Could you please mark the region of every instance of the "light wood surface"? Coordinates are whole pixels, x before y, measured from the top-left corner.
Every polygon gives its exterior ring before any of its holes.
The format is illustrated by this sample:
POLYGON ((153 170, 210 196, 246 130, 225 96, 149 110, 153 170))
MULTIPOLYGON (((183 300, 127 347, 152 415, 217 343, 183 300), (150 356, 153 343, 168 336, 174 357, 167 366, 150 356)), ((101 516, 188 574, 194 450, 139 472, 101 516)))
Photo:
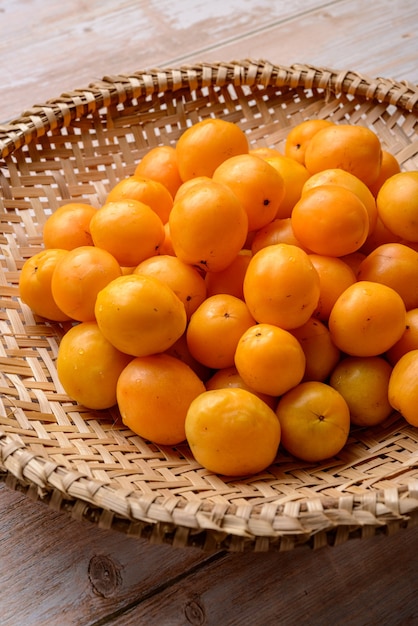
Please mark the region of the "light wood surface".
MULTIPOLYGON (((367 540, 352 540, 340 546, 313 551, 303 548, 287 553, 249 554, 206 554, 196 549, 155 545, 75 520, 2 485, 0 491, 0 620, 1 626, 134 625, 158 626, 217 625, 291 626, 295 624, 360 626, 417 624, 418 529, 414 525, 391 536, 380 536, 367 540)), ((227 61, 246 58, 264 58, 280 64, 304 63, 359 71, 372 76, 384 76, 418 83, 418 5, 415 0, 378 0, 372 3, 356 0, 317 1, 303 0, 120 0, 58 2, 51 0, 0 0, 0 123, 16 117, 27 108, 107 75, 155 67, 207 61, 227 61)))

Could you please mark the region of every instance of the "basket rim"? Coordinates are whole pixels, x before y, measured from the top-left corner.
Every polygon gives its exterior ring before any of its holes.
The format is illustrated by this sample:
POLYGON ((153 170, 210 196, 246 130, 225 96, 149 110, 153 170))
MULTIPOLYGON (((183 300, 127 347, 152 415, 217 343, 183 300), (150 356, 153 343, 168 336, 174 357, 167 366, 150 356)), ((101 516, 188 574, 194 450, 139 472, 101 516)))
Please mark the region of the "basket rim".
POLYGON ((43 103, 34 105, 14 119, 0 126, 0 154, 2 159, 18 148, 49 131, 67 125, 74 119, 101 108, 122 103, 128 98, 139 98, 163 91, 176 91, 186 88, 193 90, 200 87, 230 83, 236 86, 265 86, 315 88, 336 94, 344 93, 393 105, 408 112, 418 111, 418 87, 410 82, 381 77, 373 78, 365 74, 350 70, 341 70, 298 63, 287 66, 274 64, 267 60, 250 60, 210 63, 198 63, 194 65, 182 65, 177 68, 147 69, 125 74, 109 75, 84 87, 73 89, 43 103))
MULTIPOLYGON (((414 512, 418 510, 418 479, 405 486, 396 486, 363 494, 313 499, 276 506, 270 502, 243 510, 234 516, 220 504, 207 511, 203 503, 185 502, 173 498, 166 502, 158 502, 158 494, 150 496, 116 490, 110 485, 59 465, 28 450, 19 439, 0 430, 0 480, 15 489, 19 489, 59 510, 70 511, 73 517, 93 521, 101 527, 120 529, 132 535, 181 546, 193 545, 210 549, 224 548, 242 550, 251 544, 251 549, 268 550, 280 538, 280 550, 289 549, 299 542, 316 548, 329 542, 328 533, 332 533, 336 544, 357 533, 366 536, 376 529, 386 532, 388 527, 406 525, 414 512)), ((167 93, 210 86, 271 86, 322 90, 326 93, 346 94, 391 105, 410 114, 418 113, 418 87, 408 82, 382 78, 375 79, 351 70, 336 70, 304 64, 283 66, 264 61, 245 60, 225 63, 204 63, 176 68, 142 70, 129 74, 106 76, 84 88, 76 89, 44 103, 33 106, 15 119, 0 127, 0 151, 2 159, 48 132, 70 125, 73 120, 105 107, 121 105, 128 99, 142 99, 160 92, 167 93)))

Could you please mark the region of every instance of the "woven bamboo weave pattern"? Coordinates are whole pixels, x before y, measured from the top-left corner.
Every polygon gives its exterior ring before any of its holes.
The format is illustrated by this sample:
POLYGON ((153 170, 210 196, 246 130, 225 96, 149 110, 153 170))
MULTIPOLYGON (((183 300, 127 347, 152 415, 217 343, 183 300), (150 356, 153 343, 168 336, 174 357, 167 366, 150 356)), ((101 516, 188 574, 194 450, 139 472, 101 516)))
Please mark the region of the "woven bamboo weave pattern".
POLYGON ((0 283, 0 476, 8 485, 78 518, 154 541, 180 546, 196 545, 208 550, 288 550, 300 545, 336 545, 354 537, 368 537, 379 532, 392 532, 415 522, 418 516, 418 431, 395 414, 375 429, 353 429, 348 443, 339 456, 319 465, 304 464, 281 452, 276 463, 265 472, 247 479, 228 479, 208 473, 195 462, 186 444, 166 449, 143 440, 124 427, 116 411, 92 412, 72 402, 64 393, 57 376, 55 364, 59 342, 67 327, 36 318, 18 299, 18 275, 24 261, 41 248, 42 227, 51 211, 72 200, 86 200, 99 207, 112 185, 132 173, 141 156, 154 145, 174 144, 188 125, 211 115, 234 121, 246 131, 251 145, 281 147, 290 128, 305 119, 315 117, 370 126, 406 170, 418 169, 418 89, 410 84, 366 77, 353 72, 299 65, 284 68, 265 61, 245 61, 136 72, 132 75, 108 76, 84 89, 75 89, 49 102, 32 107, 0 128, 0 230, 1 252, 0 283))

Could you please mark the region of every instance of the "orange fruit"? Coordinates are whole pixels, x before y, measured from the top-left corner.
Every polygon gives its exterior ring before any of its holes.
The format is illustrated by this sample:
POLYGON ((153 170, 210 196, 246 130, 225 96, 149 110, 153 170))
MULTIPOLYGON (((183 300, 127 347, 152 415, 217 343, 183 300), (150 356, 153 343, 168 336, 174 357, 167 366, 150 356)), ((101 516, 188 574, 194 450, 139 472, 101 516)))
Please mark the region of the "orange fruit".
POLYGON ((358 280, 367 280, 381 283, 393 288, 402 298, 405 304, 406 310, 418 307, 418 252, 414 250, 406 245, 399 243, 384 244, 374 249, 360 264, 357 275, 358 280))
POLYGON ((306 248, 317 254, 331 256, 341 256, 349 254, 359 249, 365 241, 369 233, 369 217, 364 204, 354 192, 340 185, 327 184, 315 187, 305 192, 293 209, 291 219, 293 229, 296 239, 306 248))
POLYGON ((332 308, 338 298, 345 289, 356 281, 356 275, 349 265, 338 257, 332 257, 321 255, 309 254, 309 258, 318 274, 320 286, 320 291, 318 303, 312 315, 323 321, 327 321, 332 308))
POLYGON ((246 271, 251 258, 251 251, 243 249, 238 254, 232 262, 223 270, 216 272, 207 272, 205 278, 208 296, 222 293, 229 294, 242 299, 244 298, 243 291, 243 283, 246 271))
POLYGON ((393 365, 407 352, 418 349, 418 308, 408 310, 406 313, 405 326, 404 332, 399 340, 386 352, 386 356, 389 362, 393 365))
POLYGON ((141 262, 134 270, 134 274, 143 274, 156 277, 170 287, 183 303, 186 311, 188 320, 194 312, 203 302, 207 296, 207 292, 205 280, 199 272, 192 266, 185 263, 176 257, 169 255, 156 255, 141 262))
POLYGON ((351 423, 363 427, 375 426, 384 421, 393 411, 388 398, 388 387, 392 369, 388 361, 380 356, 370 357, 346 357, 337 364, 330 376, 330 385, 342 395, 349 406, 351 423))
POLYGON ((93 321, 95 317, 95 304, 97 295, 109 282, 122 275, 122 271, 116 259, 107 251, 93 246, 82 246, 69 251, 57 264, 52 276, 51 287, 53 297, 58 307, 74 320, 81 321, 93 321))
POLYGON ((216 168, 225 160, 235 155, 247 153, 249 148, 246 134, 237 124, 218 118, 208 118, 194 124, 185 130, 176 143, 177 162, 181 178, 184 181, 197 176, 212 176, 216 168))
POLYGON ((283 218, 290 217, 293 208, 297 201, 300 199, 304 185, 308 180, 310 176, 305 166, 298 162, 294 159, 289 157, 279 156, 268 157, 265 159, 270 165, 274 167, 281 176, 284 182, 284 196, 275 215, 276 218, 283 218))
POLYGON ((347 255, 343 255, 343 256, 339 258, 343 261, 349 266, 356 276, 357 276, 358 269, 362 261, 366 258, 366 254, 365 254, 359 250, 354 252, 347 255))
POLYGON ((173 197, 166 187, 159 181, 137 175, 134 175, 120 181, 111 189, 106 199, 106 204, 114 202, 135 200, 146 205, 156 213, 163 223, 167 222, 173 203, 173 197))
POLYGON ((280 424, 273 410, 257 396, 242 388, 227 388, 207 391, 196 398, 190 404, 186 418, 186 435, 189 446, 196 461, 209 471, 228 476, 240 476, 257 474, 267 468, 275 459, 280 441, 280 424))
POLYGON ((285 194, 285 183, 280 173, 264 159, 250 154, 239 154, 226 160, 216 168, 212 177, 215 182, 225 185, 233 191, 246 211, 248 218, 248 230, 251 231, 259 229, 269 223, 276 215, 285 194))
POLYGON ((375 227, 372 231, 370 231, 363 245, 361 246, 360 251, 367 256, 372 251, 379 246, 383 244, 390 243, 401 242, 401 237, 397 236, 386 227, 378 215, 375 227))
POLYGON ((172 245, 169 225, 168 221, 164 226, 164 239, 160 246, 159 245, 158 254, 163 255, 167 255, 176 256, 172 245))
POLYGON ((124 368, 119 377, 116 390, 118 404, 123 423, 134 432, 144 438, 160 445, 176 445, 186 439, 185 424, 187 412, 192 401, 205 391, 204 384, 190 367, 182 361, 166 354, 155 354, 135 358, 124 368))
POLYGON ((418 350, 416 349, 408 352, 401 357, 394 366, 390 377, 388 391, 389 401, 393 409, 399 412, 410 425, 418 427, 418 414, 417 410, 418 402, 418 387, 417 383, 418 377, 418 350))
POLYGON ((96 322, 92 321, 78 324, 69 329, 62 338, 59 346, 56 364, 59 379, 65 391, 73 400, 90 409, 101 410, 109 408, 116 405, 116 386, 120 373, 129 362, 131 357, 117 350, 102 334, 96 322))
POLYGON ((400 295, 392 288, 382 284, 370 281, 358 281, 351 285, 339 296, 332 309, 329 317, 328 324, 332 340, 340 350, 352 356, 375 356, 383 353, 391 348, 401 337, 405 329, 406 312, 404 303, 400 295))
POLYGON ((182 182, 179 171, 177 160, 177 156, 175 147, 170 145, 162 145, 153 147, 146 152, 137 165, 134 174, 135 177, 151 179, 164 185, 170 193, 173 198, 182 182))
POLYGON ((338 454, 344 447, 348 439, 350 427, 350 418, 349 407, 341 394, 329 385, 319 381, 306 381, 285 393, 279 400, 276 411, 281 427, 281 443, 288 452, 299 459, 309 462, 319 462, 330 458, 338 454))
POLYGON ((296 238, 294 234, 291 219, 289 216, 288 218, 275 218, 268 224, 255 232, 254 236, 251 243, 251 250, 254 255, 257 252, 261 249, 269 245, 280 243, 285 243, 297 246, 302 247, 300 243, 296 238))
POLYGON ((376 197, 383 183, 389 178, 393 175, 399 173, 401 169, 400 165, 396 157, 386 150, 382 149, 382 156, 380 172, 378 177, 372 185, 370 185, 370 189, 374 196, 376 197))
POLYGON ((306 323, 290 331, 300 344, 305 355, 306 362, 304 375, 302 381, 316 380, 317 381, 325 381, 340 359, 340 350, 336 347, 331 338, 329 330, 325 324, 312 316, 306 323))
POLYGON ((275 408, 277 403, 277 398, 266 394, 260 393, 251 388, 247 385, 239 374, 235 366, 218 369, 205 383, 206 390, 222 389, 227 388, 240 388, 245 389, 256 395, 272 408, 275 408))
POLYGON ((33 255, 25 261, 20 272, 19 279, 19 292, 21 300, 30 307, 35 314, 53 321, 67 321, 71 318, 59 308, 53 296, 51 287, 52 277, 56 267, 60 260, 66 256, 69 252, 68 250, 49 248, 33 255))
POLYGON ((257 322, 263 322, 280 326, 286 329, 295 328, 306 322, 310 318, 318 304, 320 292, 320 283, 318 274, 308 256, 301 248, 288 244, 276 244, 260 249, 251 259, 244 280, 243 288, 245 301, 252 315, 257 322))
POLYGON ((174 201, 177 201, 181 199, 185 193, 189 191, 193 187, 201 183, 206 183, 211 181, 213 177, 203 176, 198 176, 187 180, 182 183, 178 189, 174 197, 174 201))
POLYGON ((97 209, 86 203, 78 203, 74 202, 65 204, 54 211, 47 219, 43 227, 43 243, 46 248, 54 248, 70 250, 79 246, 92 245, 93 243, 90 231, 90 222, 97 209))
POLYGON ((192 368, 192 369, 203 382, 207 381, 213 373, 213 371, 195 359, 191 354, 187 344, 186 332, 184 332, 176 342, 165 351, 165 353, 183 361, 192 368))
POLYGON ((195 185, 186 192, 180 199, 175 201, 169 220, 170 235, 173 248, 177 256, 184 262, 201 268, 205 271, 221 271, 230 265, 242 248, 247 236, 248 228, 248 220, 247 215, 239 200, 229 188, 210 180, 195 185))
POLYGON ((324 119, 308 119, 299 123, 290 130, 286 136, 285 147, 284 151, 285 155, 292 158, 303 165, 305 164, 305 157, 306 149, 313 136, 321 129, 332 125, 332 122, 324 119))
POLYGON ((305 166, 311 175, 323 170, 337 168, 347 171, 356 176, 368 186, 373 184, 378 178, 381 166, 382 150, 379 138, 373 131, 364 126, 349 124, 334 124, 318 131, 312 138, 307 147, 305 155, 305 166))
POLYGON ((107 251, 115 257, 121 266, 135 266, 145 259, 157 253, 165 238, 165 232, 163 224, 159 216, 147 205, 137 200, 125 200, 112 201, 105 204, 97 211, 90 223, 91 232, 94 245, 107 251))
POLYGON ((258 156, 265 159, 272 157, 281 156, 283 156, 283 153, 279 150, 275 148, 263 146, 257 146, 259 147, 251 148, 249 150, 249 154, 254 154, 252 155, 258 156))
POLYGON ((239 374, 248 386, 258 392, 273 396, 280 396, 289 389, 301 382, 305 372, 306 358, 299 341, 288 331, 271 324, 260 323, 250 327, 242 335, 237 344, 235 355, 235 366, 239 374))
POLYGON ((210 368, 217 369, 233 366, 236 347, 241 336, 247 329, 255 324, 255 320, 251 315, 244 301, 234 296, 227 294, 217 294, 207 298, 196 310, 191 317, 186 332, 187 344, 191 354, 196 360, 210 368))
POLYGON ((302 194, 315 187, 332 184, 344 187, 356 194, 363 203, 367 211, 369 218, 369 232, 372 232, 376 225, 378 214, 375 197, 365 183, 353 174, 345 170, 338 168, 333 168, 320 171, 315 174, 311 175, 305 183, 302 190, 302 194))
POLYGON ((145 356, 155 353, 163 352, 173 345, 186 329, 187 317, 184 305, 178 297, 170 287, 155 277, 138 274, 131 274, 117 278, 111 282, 98 293, 95 308, 95 316, 100 329, 108 340, 121 351, 134 356, 145 356))
POLYGON ((408 171, 406 172, 401 172, 392 176, 383 183, 377 195, 376 200, 379 215, 384 225, 394 234, 408 241, 414 242, 418 242, 418 171, 408 171))

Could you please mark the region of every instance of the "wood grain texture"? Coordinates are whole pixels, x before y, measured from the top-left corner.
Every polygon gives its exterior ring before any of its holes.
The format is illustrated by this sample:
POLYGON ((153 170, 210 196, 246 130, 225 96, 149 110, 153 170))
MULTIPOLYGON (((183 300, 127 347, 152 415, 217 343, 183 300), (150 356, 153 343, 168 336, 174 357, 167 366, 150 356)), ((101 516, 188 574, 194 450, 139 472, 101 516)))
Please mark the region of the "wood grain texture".
POLYGON ((418 48, 418 4, 413 0, 378 0, 372 3, 349 0, 324 1, 316 0, 275 1, 267 0, 184 0, 180 3, 173 0, 143 0, 105 1, 58 3, 54 0, 2 0, 0 4, 0 53, 2 72, 0 88, 0 120, 4 121, 17 116, 26 108, 59 95, 69 89, 83 87, 106 74, 127 72, 159 66, 176 66, 180 64, 208 61, 226 61, 245 58, 262 58, 284 65, 298 62, 344 69, 353 69, 375 76, 385 76, 418 82, 416 55, 418 48))
POLYGON ((416 581, 418 574, 418 560, 410 556, 418 550, 418 527, 400 531, 392 536, 380 536, 367 540, 353 540, 338 547, 322 548, 315 552, 304 548, 282 553, 208 554, 195 549, 156 545, 112 531, 101 530, 88 523, 81 523, 0 485, 1 516, 0 555, 0 623, 4 626, 97 626, 102 623, 117 626, 185 626, 189 624, 211 626, 254 626, 299 625, 372 626, 379 623, 394 626, 418 623, 418 602, 416 596, 416 581))
MULTIPOLYGON (((350 626, 404 626, 418 623, 417 574, 418 528, 412 527, 389 537, 381 536, 314 552, 303 549, 281 554, 207 554, 190 548, 180 549, 156 545, 71 519, 0 485, 0 626, 127 626, 134 625, 158 626, 219 625, 292 626, 296 624, 350 626)), ((279 64, 304 63, 346 69, 418 83, 418 5, 415 0, 377 0, 371 4, 360 0, 210 0, 101 0, 61 2, 54 0, 0 0, 0 122, 16 117, 26 108, 72 89, 85 86, 105 75, 184 63, 224 61, 249 57, 268 59, 279 64)))

